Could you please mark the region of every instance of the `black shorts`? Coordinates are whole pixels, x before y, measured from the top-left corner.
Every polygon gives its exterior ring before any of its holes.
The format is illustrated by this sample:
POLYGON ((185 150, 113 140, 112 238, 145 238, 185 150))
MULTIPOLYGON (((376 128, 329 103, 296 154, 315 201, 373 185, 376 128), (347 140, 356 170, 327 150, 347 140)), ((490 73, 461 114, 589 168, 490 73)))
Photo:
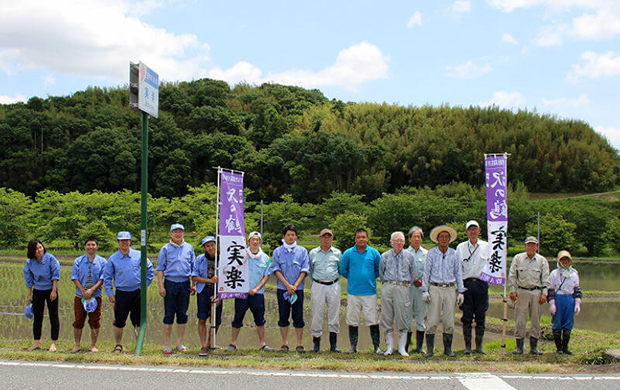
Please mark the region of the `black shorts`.
POLYGON ((130 316, 130 319, 134 327, 140 326, 141 316, 141 288, 130 292, 116 290, 116 302, 114 306, 114 320, 113 325, 118 328, 125 328, 127 317, 130 316))

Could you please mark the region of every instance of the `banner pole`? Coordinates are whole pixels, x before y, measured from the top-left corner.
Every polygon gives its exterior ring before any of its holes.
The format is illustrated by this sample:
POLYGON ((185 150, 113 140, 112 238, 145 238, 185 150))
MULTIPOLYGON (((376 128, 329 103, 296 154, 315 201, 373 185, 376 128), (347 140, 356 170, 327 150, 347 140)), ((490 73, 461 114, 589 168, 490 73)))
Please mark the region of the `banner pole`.
MULTIPOLYGON (((220 198, 220 181, 222 169, 218 165, 217 178, 217 190, 216 213, 216 233, 215 238, 216 236, 215 261, 215 274, 219 276, 219 258, 218 254, 219 244, 219 220, 220 198)), ((213 283, 213 295, 211 315, 211 328, 213 344, 214 350, 216 346, 216 332, 217 328, 216 321, 217 314, 216 313, 217 303, 216 303, 218 283, 213 283)))

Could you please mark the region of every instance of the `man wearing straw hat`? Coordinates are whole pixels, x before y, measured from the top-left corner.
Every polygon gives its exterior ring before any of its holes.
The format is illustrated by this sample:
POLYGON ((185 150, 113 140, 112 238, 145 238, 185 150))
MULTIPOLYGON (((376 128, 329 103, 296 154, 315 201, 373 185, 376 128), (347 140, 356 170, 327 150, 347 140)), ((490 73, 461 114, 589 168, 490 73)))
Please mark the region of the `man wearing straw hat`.
POLYGON ((460 306, 464 300, 463 294, 465 290, 463 283, 461 269, 455 250, 447 246, 457 238, 457 233, 455 229, 446 225, 436 226, 429 235, 432 241, 439 245, 428 251, 422 282, 423 299, 428 305, 426 338, 427 344, 427 352, 424 357, 433 357, 435 333, 439 322, 440 314, 442 314, 444 355, 454 357, 452 346, 454 327, 455 301, 460 306), (458 296, 455 290, 455 285, 458 290, 458 296))
POLYGON ((539 243, 536 237, 531 236, 526 238, 525 243, 526 252, 520 253, 515 256, 511 265, 508 278, 508 284, 510 292, 510 299, 516 303, 515 312, 515 331, 516 345, 515 354, 523 354, 524 339, 529 315, 531 323, 530 332, 530 354, 537 355, 543 354, 537 348, 538 341, 541 335, 540 322, 542 306, 547 300, 547 291, 549 284, 549 266, 546 258, 537 253, 539 243))
POLYGON ((475 331, 476 339, 476 344, 475 353, 486 354, 482 347, 485 328, 485 319, 489 304, 488 297, 488 283, 479 279, 481 273, 484 269, 489 257, 488 248, 488 243, 479 239, 480 229, 478 222, 474 220, 469 220, 466 225, 466 233, 470 239, 459 244, 456 249, 458 259, 461 266, 464 286, 466 290, 464 294, 464 302, 461 308, 463 312, 462 320, 465 345, 464 353, 468 355, 472 353, 472 324, 475 319, 476 325, 475 331))

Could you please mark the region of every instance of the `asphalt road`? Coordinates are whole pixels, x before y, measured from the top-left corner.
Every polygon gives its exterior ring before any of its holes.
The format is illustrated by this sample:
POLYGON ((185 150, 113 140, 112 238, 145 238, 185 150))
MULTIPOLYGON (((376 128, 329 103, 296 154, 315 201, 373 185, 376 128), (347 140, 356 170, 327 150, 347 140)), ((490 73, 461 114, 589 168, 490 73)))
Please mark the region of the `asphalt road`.
POLYGON ((458 389, 477 390, 543 389, 548 390, 607 390, 620 389, 620 375, 532 375, 479 373, 414 375, 408 374, 380 374, 328 372, 270 371, 235 369, 189 368, 151 366, 127 366, 88 364, 49 363, 41 362, 34 363, 11 361, 0 361, 0 389, 74 389, 83 388, 124 390, 129 389, 165 390, 202 388, 243 390, 248 389, 290 389, 294 390, 313 389, 361 390, 368 389, 401 389, 422 388, 426 390, 458 389))

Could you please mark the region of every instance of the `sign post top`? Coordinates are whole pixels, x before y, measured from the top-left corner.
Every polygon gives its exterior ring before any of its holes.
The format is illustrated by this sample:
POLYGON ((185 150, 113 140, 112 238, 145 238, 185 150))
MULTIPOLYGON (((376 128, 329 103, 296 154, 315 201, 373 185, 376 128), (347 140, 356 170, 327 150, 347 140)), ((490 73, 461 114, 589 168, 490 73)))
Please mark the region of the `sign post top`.
POLYGON ((159 75, 142 62, 136 64, 130 62, 130 108, 144 112, 154 117, 158 117, 159 89, 159 75))

